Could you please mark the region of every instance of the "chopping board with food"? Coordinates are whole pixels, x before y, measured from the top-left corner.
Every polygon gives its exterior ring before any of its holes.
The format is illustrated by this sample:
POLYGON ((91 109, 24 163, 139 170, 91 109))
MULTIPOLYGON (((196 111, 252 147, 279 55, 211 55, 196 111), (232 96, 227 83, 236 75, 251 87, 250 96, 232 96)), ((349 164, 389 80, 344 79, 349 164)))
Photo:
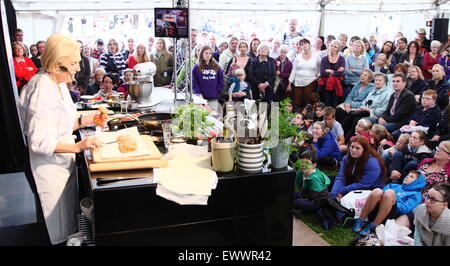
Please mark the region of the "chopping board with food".
POLYGON ((167 167, 167 162, 162 155, 154 143, 151 136, 145 135, 139 135, 136 127, 132 127, 114 132, 103 132, 97 136, 103 143, 102 147, 92 151, 92 162, 89 166, 90 172, 123 170, 132 169, 139 169, 163 167, 167 167))

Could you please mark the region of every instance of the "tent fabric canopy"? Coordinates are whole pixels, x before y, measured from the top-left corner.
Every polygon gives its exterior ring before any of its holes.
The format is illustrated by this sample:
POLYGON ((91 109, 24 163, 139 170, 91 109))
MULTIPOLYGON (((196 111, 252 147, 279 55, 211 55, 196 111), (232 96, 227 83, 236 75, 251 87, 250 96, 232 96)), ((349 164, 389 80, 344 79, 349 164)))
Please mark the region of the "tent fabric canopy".
MULTIPOLYGON (((448 0, 413 0, 409 1, 405 0, 317 0, 313 1, 309 0, 251 0, 247 1, 235 0, 189 0, 189 7, 194 10, 223 10, 276 11, 320 11, 322 4, 327 12, 415 12, 438 9, 439 12, 450 12, 450 4, 448 0)), ((173 1, 169 0, 157 0, 153 1, 143 0, 109 0, 105 1, 95 0, 67 0, 63 1, 57 0, 12 0, 15 8, 18 12, 53 11, 68 11, 117 10, 147 10, 156 7, 173 7, 173 1)))

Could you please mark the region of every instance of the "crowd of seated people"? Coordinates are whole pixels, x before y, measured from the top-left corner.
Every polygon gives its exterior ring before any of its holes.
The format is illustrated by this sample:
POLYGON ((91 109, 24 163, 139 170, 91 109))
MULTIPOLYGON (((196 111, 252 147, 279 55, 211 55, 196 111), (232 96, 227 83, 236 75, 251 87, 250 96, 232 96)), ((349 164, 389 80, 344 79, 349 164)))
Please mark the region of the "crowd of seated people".
MULTIPOLYGON (((197 39, 198 31, 191 29, 192 59, 188 59, 192 66, 192 91, 207 100, 208 105, 220 113, 226 101, 241 101, 243 97, 265 102, 280 101, 286 98, 292 99, 291 110, 299 115, 291 122, 301 130, 309 132, 312 138, 310 145, 317 158, 317 167, 333 168, 339 174, 331 182, 328 194, 338 201, 350 191, 364 189, 373 190, 362 217, 370 220, 366 225, 362 218, 355 227, 356 232, 366 234, 388 217, 393 217, 406 224, 404 216, 418 215, 416 221, 409 216, 410 225, 420 226, 421 244, 436 244, 427 240, 428 234, 424 230, 435 232, 429 224, 423 224, 426 214, 435 224, 443 217, 448 217, 448 211, 440 211, 440 216, 434 216, 438 211, 428 207, 434 204, 447 205, 448 192, 443 184, 448 184, 450 171, 449 112, 450 44, 426 40, 423 29, 418 29, 416 39, 408 40, 400 34, 393 40, 387 40, 378 47, 373 36, 352 36, 349 42, 347 34, 320 36, 309 40, 296 31, 297 23, 294 18, 289 25, 290 30, 278 38, 260 38, 254 33, 251 37, 227 35, 225 41, 219 40, 212 32, 204 43, 197 39), (408 208, 402 208, 399 193, 411 186, 424 195, 423 199, 408 202, 408 208)), ((81 93, 104 96, 118 91, 128 93, 124 82, 131 79, 131 70, 136 64, 150 61, 156 64, 155 86, 171 87, 174 82, 174 59, 168 48, 172 45, 163 39, 150 38, 148 45, 138 43, 135 48, 132 39, 122 47, 112 38, 105 49, 103 40, 98 39, 93 48, 86 42, 80 51, 89 59, 79 62, 90 66, 90 82, 81 93)), ((40 67, 39 58, 45 50, 45 41, 39 41, 28 50, 19 40, 13 43, 17 84, 20 90, 40 67), (30 61, 26 54, 32 56, 30 61)), ((322 182, 318 188, 322 194, 328 182, 322 173, 311 168, 302 174, 315 173, 311 179, 322 182)), ((74 83, 70 90, 75 91, 79 85, 74 83)), ((448 243, 448 234, 446 239, 435 243, 448 243)))

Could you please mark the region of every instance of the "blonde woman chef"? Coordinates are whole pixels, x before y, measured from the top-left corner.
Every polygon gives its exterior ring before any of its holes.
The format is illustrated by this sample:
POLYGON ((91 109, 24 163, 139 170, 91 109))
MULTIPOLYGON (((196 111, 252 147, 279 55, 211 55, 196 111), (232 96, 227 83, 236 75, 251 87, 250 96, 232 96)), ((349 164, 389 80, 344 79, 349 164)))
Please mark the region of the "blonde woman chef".
POLYGON ((82 117, 78 117, 68 89, 66 83, 73 82, 75 73, 79 71, 80 53, 79 44, 68 36, 60 34, 54 34, 48 38, 44 52, 41 57, 43 71, 34 76, 21 92, 19 103, 19 110, 21 120, 27 140, 31 170, 33 174, 43 212, 46 225, 50 240, 53 245, 65 242, 68 236, 77 230, 76 211, 78 204, 75 162, 75 154, 86 149, 97 148, 101 145, 96 137, 89 137, 79 142, 75 143, 72 132, 82 126, 92 124, 95 114, 82 117))

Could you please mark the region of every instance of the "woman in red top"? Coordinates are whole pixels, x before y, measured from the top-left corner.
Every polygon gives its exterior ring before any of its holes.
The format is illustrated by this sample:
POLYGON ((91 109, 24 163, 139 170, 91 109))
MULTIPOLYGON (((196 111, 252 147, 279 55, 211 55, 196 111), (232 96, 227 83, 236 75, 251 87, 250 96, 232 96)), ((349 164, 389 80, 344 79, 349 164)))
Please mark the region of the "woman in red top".
POLYGON ((149 56, 147 53, 146 47, 142 44, 138 44, 138 45, 134 54, 129 57, 128 62, 128 68, 134 68, 135 65, 141 63, 148 62, 150 61, 149 56))
POLYGON ((439 41, 435 40, 431 42, 431 52, 427 53, 425 53, 424 58, 424 64, 422 69, 423 75, 425 79, 431 79, 432 77, 432 69, 433 65, 438 64, 438 62, 441 56, 439 53, 439 51, 441 44, 439 41))
POLYGON ((30 58, 24 57, 24 49, 23 45, 19 42, 13 42, 12 46, 13 50, 14 62, 14 69, 16 78, 16 82, 19 92, 24 85, 35 75, 38 69, 30 58))

